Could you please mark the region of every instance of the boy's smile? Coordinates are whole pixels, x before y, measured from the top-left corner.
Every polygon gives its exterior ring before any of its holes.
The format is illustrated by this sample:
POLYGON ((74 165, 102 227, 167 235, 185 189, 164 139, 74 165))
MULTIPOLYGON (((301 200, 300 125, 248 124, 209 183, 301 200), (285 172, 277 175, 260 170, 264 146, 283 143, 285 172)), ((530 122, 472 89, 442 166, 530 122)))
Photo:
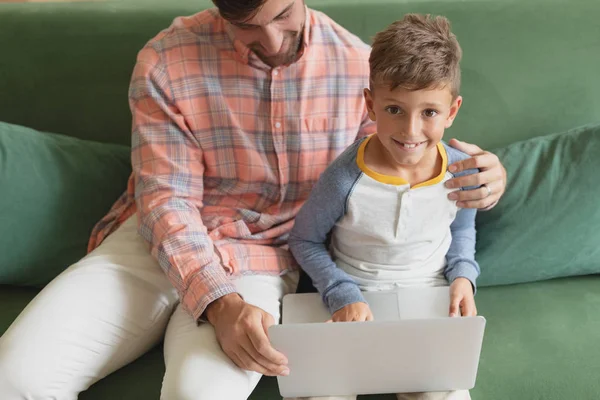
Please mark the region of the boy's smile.
POLYGON ((402 150, 408 152, 415 152, 421 149, 421 146, 427 144, 427 141, 415 142, 404 141, 404 142, 397 140, 392 137, 392 141, 402 150))

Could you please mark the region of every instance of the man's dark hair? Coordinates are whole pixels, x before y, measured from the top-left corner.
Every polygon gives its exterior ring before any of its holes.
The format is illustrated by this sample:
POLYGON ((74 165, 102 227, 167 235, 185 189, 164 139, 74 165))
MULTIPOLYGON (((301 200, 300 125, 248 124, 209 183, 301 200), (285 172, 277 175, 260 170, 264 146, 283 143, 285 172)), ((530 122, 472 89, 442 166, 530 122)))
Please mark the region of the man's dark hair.
POLYGON ((244 22, 254 17, 267 0, 213 0, 213 2, 218 9, 223 18, 229 21, 244 22))

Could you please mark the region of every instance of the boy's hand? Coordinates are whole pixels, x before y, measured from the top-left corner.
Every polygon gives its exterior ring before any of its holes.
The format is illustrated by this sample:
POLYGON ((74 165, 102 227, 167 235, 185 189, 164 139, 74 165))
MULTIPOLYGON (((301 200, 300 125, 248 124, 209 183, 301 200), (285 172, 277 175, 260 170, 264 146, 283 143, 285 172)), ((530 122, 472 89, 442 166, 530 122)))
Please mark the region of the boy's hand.
POLYGON ((354 321, 358 322, 367 321, 373 321, 373 316, 369 307, 366 303, 361 302, 357 302, 348 305, 342 308, 337 311, 332 315, 332 319, 326 322, 350 322, 354 321))
POLYGON ((465 278, 457 278, 452 283, 450 287, 450 309, 449 311, 450 317, 467 316, 476 316, 477 312, 474 298, 473 287, 470 281, 465 278))

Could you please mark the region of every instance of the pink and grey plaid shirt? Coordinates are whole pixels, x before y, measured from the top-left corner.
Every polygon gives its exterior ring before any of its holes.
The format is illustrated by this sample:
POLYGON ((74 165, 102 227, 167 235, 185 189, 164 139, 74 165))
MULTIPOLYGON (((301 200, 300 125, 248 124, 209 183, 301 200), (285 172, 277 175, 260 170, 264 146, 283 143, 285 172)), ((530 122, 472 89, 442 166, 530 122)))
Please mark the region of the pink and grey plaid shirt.
POLYGON ((228 276, 240 274, 282 274, 297 267, 287 247, 287 238, 295 217, 321 173, 332 160, 359 137, 372 133, 375 127, 368 119, 362 92, 368 84, 368 59, 370 47, 320 12, 308 9, 300 57, 291 65, 273 69, 264 64, 245 45, 234 39, 226 22, 213 9, 175 20, 172 26, 151 40, 139 53, 132 78, 129 96, 133 118, 132 151, 133 172, 126 192, 94 229, 89 245, 90 252, 125 220, 137 212, 139 219, 139 232, 149 242, 151 252, 178 291, 184 308, 197 320, 209 303, 222 296, 236 291, 228 276))

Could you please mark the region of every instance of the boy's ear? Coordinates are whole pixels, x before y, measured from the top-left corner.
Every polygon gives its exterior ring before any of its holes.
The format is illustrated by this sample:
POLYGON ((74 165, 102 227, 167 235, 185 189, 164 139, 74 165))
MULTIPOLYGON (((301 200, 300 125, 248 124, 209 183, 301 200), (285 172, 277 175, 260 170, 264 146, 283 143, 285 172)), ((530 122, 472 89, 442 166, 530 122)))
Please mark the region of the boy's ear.
POLYGON ((363 92, 366 103, 366 105, 368 112, 369 117, 372 121, 376 121, 376 115, 374 111, 373 112, 374 107, 372 95, 372 92, 367 88, 365 88, 363 92))
POLYGON ((450 111, 448 117, 446 121, 445 128, 448 128, 452 126, 453 122, 456 117, 459 110, 462 104, 462 98, 461 96, 457 96, 457 97, 453 102, 450 108, 450 111))

